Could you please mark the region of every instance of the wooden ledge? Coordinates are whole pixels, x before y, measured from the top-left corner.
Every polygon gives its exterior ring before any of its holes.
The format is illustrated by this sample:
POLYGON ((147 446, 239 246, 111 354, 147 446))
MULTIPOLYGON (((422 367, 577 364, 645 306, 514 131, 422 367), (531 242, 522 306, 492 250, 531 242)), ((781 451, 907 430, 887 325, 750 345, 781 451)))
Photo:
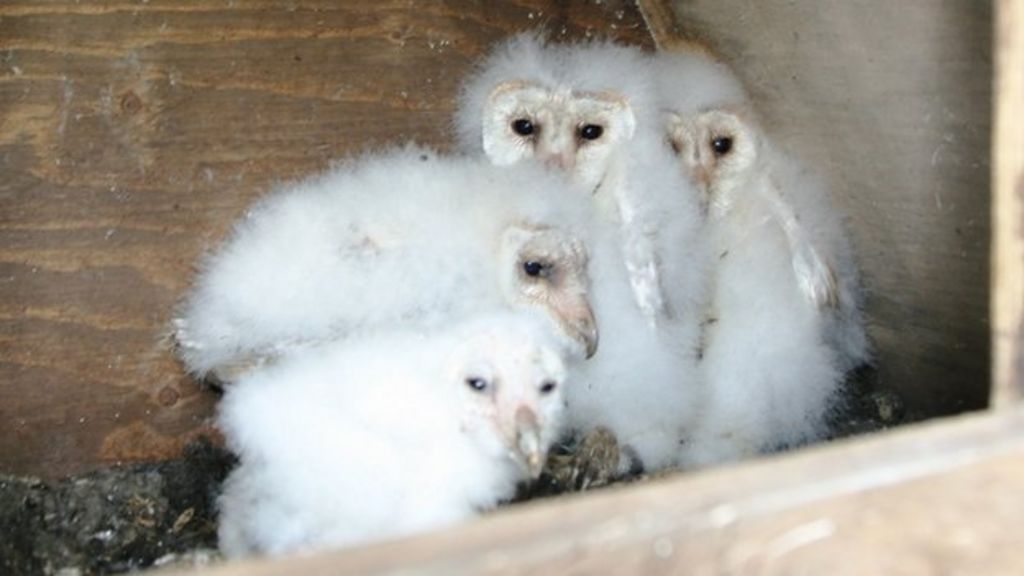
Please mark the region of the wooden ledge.
POLYGON ((785 573, 874 574, 999 573, 1011 571, 1020 552, 1020 526, 1024 513, 1024 500, 1016 496, 1024 482, 1024 411, 1014 410, 959 417, 716 470, 674 476, 637 485, 517 506, 450 530, 399 541, 305 557, 228 564, 205 571, 212 576, 279 574, 531 574, 540 572, 564 574, 785 573))

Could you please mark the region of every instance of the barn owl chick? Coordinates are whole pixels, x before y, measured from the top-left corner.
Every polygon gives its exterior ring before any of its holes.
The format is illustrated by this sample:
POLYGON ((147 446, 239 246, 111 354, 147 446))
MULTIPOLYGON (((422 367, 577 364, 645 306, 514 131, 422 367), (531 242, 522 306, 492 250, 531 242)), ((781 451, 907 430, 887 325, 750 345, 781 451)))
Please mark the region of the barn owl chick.
POLYGON ((698 362, 700 321, 706 309, 706 301, 694 302, 692 316, 673 317, 653 330, 631 301, 631 288, 627 274, 620 261, 613 257, 621 242, 616 235, 609 233, 597 237, 592 244, 590 267, 592 304, 601 326, 602 344, 597 354, 574 371, 573 385, 568 392, 568 420, 570 428, 584 434, 602 426, 610 430, 618 439, 624 457, 620 459, 620 473, 640 468, 649 473, 678 466, 681 439, 685 438, 698 418, 701 398, 701 369, 698 362))
POLYGON ((867 343, 860 314, 857 275, 844 229, 823 188, 794 161, 780 153, 759 127, 737 80, 728 69, 705 54, 664 54, 655 59, 667 116, 669 138, 685 171, 704 194, 709 220, 709 235, 718 258, 702 363, 706 389, 699 420, 683 451, 686 464, 698 465, 740 457, 822 438, 827 432, 826 416, 836 400, 845 370, 867 359, 867 343))
POLYGON ((768 211, 785 233, 788 241, 793 270, 805 295, 817 306, 823 308, 835 308, 838 304, 838 284, 833 268, 819 251, 792 205, 786 201, 774 181, 761 185, 748 179, 764 174, 759 156, 760 136, 752 128, 752 119, 742 112, 713 109, 687 119, 672 115, 668 121, 670 140, 684 166, 702 191, 705 205, 712 219, 719 219, 738 201, 745 201, 745 195, 755 190, 767 204, 768 211))
POLYGON ((846 371, 870 361, 870 348, 864 328, 859 274, 844 224, 823 182, 794 159, 779 150, 760 126, 742 85, 730 69, 707 52, 694 51, 683 53, 664 53, 654 59, 670 142, 686 170, 702 194, 713 223, 740 202, 760 203, 765 217, 770 218, 781 228, 787 241, 791 267, 804 296, 822 311, 826 338, 836 351, 841 369, 846 371))
MULTIPOLYGON (((576 181, 594 192, 594 199, 607 222, 620 228, 622 259, 628 271, 636 303, 653 325, 685 310, 674 310, 673 292, 690 293, 690 281, 680 287, 667 269, 682 259, 689 260, 694 271, 691 254, 676 254, 700 242, 693 232, 698 225, 694 212, 695 195, 679 192, 689 184, 669 168, 673 161, 662 145, 663 131, 645 55, 638 50, 599 41, 577 44, 554 44, 535 34, 521 34, 496 47, 464 85, 455 123, 462 149, 483 152, 494 162, 503 165, 532 160, 563 168, 571 173, 576 181)), ((687 279, 702 277, 700 273, 687 275, 687 279)))
POLYGON ((281 188, 247 213, 224 245, 206 260, 175 322, 179 352, 189 370, 201 376, 210 373, 229 381, 242 369, 294 347, 392 323, 430 327, 496 304, 545 309, 591 355, 596 349, 599 334, 588 298, 585 203, 572 198, 584 195, 561 176, 536 167, 497 168, 482 160, 439 157, 428 151, 410 148, 351 161, 323 175, 281 188))
POLYGON ((218 419, 230 447, 240 455, 240 465, 226 481, 220 504, 219 546, 226 555, 275 554, 333 546, 346 546, 429 530, 468 519, 512 497, 518 483, 536 478, 562 423, 567 362, 574 359, 548 316, 506 312, 481 315, 427 335, 415 330, 393 329, 292 352, 274 365, 255 370, 226 391, 218 419))

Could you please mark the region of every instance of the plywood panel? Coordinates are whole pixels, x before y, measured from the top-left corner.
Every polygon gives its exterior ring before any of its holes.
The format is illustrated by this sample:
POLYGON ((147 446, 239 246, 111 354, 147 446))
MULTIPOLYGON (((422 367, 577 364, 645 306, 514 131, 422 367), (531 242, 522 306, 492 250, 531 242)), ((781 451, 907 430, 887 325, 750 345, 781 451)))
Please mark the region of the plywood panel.
POLYGON ((628 489, 614 489, 513 508, 448 531, 390 543, 274 562, 245 562, 205 572, 213 576, 292 573, 309 575, 358 574, 450 575, 587 574, 826 574, 849 575, 1017 574, 1020 570, 1020 524, 1024 509, 1019 487, 1024 478, 1024 413, 1015 411, 905 429, 890 435, 832 445, 761 462, 664 479, 628 489))
POLYGON ((734 65, 761 106, 767 122, 786 146, 826 172, 850 220, 870 296, 870 333, 878 347, 880 375, 885 385, 904 392, 914 412, 937 415, 985 406, 989 380, 989 152, 991 101, 991 3, 983 2, 884 1, 750 2, 739 0, 673 0, 672 4, 681 33, 706 41, 734 65))
POLYGON ((1007 0, 998 2, 996 105, 996 128, 993 141, 995 203, 992 208, 993 234, 993 291, 994 403, 1002 408, 1020 402, 1024 394, 1024 4, 1007 0))
POLYGON ((105 463, 173 456, 187 440, 207 429, 215 399, 184 377, 162 338, 173 305, 188 284, 194 258, 217 241, 241 210, 275 181, 294 178, 327 166, 331 159, 372 145, 410 138, 444 146, 458 79, 489 43, 512 32, 544 24, 557 35, 577 38, 596 31, 648 46, 651 41, 633 3, 622 0, 560 2, 521 0, 497 3, 457 0, 447 2, 274 0, 230 1, 169 0, 89 2, 16 0, 0 5, 0 471, 55 476, 105 463))

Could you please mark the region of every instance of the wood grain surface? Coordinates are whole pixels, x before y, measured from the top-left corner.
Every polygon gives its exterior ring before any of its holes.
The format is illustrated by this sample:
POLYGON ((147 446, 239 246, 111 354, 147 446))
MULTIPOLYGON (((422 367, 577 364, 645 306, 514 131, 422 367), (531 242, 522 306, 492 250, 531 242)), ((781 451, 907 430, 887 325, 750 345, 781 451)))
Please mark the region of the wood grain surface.
POLYGON ((311 556, 230 564, 202 572, 211 576, 302 574, 312 576, 345 574, 422 576, 431 575, 625 574, 662 575, 798 575, 802 574, 930 576, 940 574, 1012 575, 1020 573, 1020 522, 1024 509, 1019 487, 1024 480, 1024 412, 1009 410, 999 414, 971 415, 737 466, 660 479, 626 489, 612 489, 509 508, 454 529, 398 541, 311 556))
POLYGON ((994 161, 994 198, 992 213, 994 243, 992 265, 993 298, 992 322, 994 385, 994 405, 1004 407, 1019 403, 1024 396, 1024 4, 1010 0, 1002 0, 996 3, 998 22, 996 33, 997 76, 996 81, 996 125, 992 150, 994 161))
MULTIPOLYGON (((748 2, 712 0, 670 0, 681 35, 704 41, 727 59, 747 84, 772 132, 785 147, 824 173, 848 219, 868 292, 869 332, 877 347, 881 384, 902 393, 913 411, 921 415, 949 414, 986 407, 990 385, 989 260, 991 221, 990 165, 992 98, 992 2, 884 1, 748 2)), ((1020 144, 1004 153, 1020 154, 1020 144)), ((652 27, 652 31, 671 30, 671 26, 652 27)))
POLYGON ((372 146, 412 139, 444 147, 459 79, 492 41, 543 24, 557 37, 577 38, 600 33, 649 47, 654 46, 633 3, 622 0, 556 2, 539 0, 414 2, 408 1, 220 0, 7 1, 0 3, 0 471, 54 477, 110 463, 171 457, 196 435, 209 432, 215 397, 184 376, 170 353, 164 333, 173 308, 191 279, 193 261, 221 238, 234 218, 274 182, 296 178, 326 167, 331 160, 372 146))

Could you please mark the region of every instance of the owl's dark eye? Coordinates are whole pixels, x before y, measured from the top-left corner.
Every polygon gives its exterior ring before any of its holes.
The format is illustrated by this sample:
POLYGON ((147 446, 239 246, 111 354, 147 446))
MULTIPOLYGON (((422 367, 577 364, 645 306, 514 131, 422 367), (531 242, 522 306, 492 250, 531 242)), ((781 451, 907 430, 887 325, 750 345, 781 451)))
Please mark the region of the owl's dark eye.
POLYGON ((603 133, 603 127, 595 124, 586 124, 579 129, 579 136, 581 139, 593 141, 601 137, 603 133))
POLYGON ((546 381, 541 384, 539 389, 540 393, 544 395, 552 393, 556 389, 557 385, 554 381, 546 381))
POLYGON ((477 377, 467 377, 465 380, 466 385, 473 390, 477 392, 481 392, 485 391, 488 387, 488 383, 486 379, 481 378, 477 377))
POLYGON ((731 151, 733 143, 732 137, 717 137, 712 140, 711 145, 714 152, 717 156, 723 156, 731 151))
POLYGON ((527 276, 535 278, 546 278, 551 275, 552 266, 544 262, 534 260, 531 260, 523 262, 522 267, 523 271, 527 276))
POLYGON ((514 132, 522 136, 529 136, 534 134, 536 128, 530 120, 525 118, 521 118, 513 121, 511 125, 514 132))

